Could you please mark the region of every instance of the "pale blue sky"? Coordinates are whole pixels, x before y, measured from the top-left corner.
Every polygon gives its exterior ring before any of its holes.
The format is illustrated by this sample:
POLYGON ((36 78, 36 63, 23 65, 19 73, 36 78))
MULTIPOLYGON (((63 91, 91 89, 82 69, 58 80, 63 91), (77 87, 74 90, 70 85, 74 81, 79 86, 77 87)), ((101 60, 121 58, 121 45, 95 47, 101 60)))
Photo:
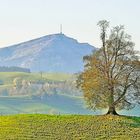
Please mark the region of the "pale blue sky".
POLYGON ((100 20, 105 19, 110 21, 112 26, 120 24, 125 24, 127 32, 131 35, 133 40, 136 44, 136 48, 140 50, 140 0, 0 0, 0 47, 3 47, 7 46, 28 40, 38 37, 59 32, 59 27, 62 22, 63 26, 63 33, 78 40, 80 42, 87 42, 99 48, 100 43, 99 36, 99 29, 96 24, 100 20))

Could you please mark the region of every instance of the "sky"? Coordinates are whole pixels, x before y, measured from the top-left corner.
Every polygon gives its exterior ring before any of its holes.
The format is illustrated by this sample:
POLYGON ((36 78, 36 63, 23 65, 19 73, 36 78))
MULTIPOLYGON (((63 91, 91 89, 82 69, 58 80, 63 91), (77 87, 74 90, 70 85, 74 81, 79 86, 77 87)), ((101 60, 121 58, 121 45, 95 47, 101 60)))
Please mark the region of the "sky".
POLYGON ((125 25, 126 32, 132 36, 132 40, 134 41, 136 45, 135 49, 140 50, 140 0, 0 0, 0 47, 4 47, 26 41, 46 35, 51 34, 60 33, 60 24, 62 24, 63 29, 63 33, 70 37, 77 39, 80 42, 86 42, 96 47, 100 47, 100 39, 99 37, 100 31, 97 25, 97 22, 104 19, 110 21, 110 26, 125 25))

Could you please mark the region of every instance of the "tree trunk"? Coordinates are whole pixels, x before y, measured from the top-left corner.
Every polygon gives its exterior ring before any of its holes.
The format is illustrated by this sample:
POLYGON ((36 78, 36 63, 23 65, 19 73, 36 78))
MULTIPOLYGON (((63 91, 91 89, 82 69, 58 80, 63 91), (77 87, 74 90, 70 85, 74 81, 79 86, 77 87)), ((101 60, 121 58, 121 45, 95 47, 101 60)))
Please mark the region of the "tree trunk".
POLYGON ((116 112, 115 107, 116 106, 110 106, 108 110, 107 115, 110 115, 108 114, 113 115, 120 115, 116 112))

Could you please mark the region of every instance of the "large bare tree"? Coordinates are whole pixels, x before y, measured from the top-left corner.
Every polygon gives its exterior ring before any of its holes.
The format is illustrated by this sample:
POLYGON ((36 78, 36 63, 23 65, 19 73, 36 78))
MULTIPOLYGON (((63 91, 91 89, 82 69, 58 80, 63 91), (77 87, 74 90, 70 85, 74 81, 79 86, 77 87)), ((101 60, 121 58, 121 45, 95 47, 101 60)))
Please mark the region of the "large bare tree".
POLYGON ((101 20, 98 24, 101 29, 101 33, 100 37, 102 42, 102 47, 92 54, 92 55, 84 57, 85 67, 84 71, 78 76, 77 83, 78 87, 83 91, 85 100, 86 100, 88 107, 92 109, 97 109, 108 108, 108 110, 107 114, 112 114, 117 115, 116 109, 129 109, 133 108, 136 103, 140 104, 140 64, 138 52, 134 51, 134 44, 131 40, 131 36, 125 33, 124 28, 124 26, 117 26, 112 29, 111 30, 109 36, 107 36, 107 29, 109 28, 109 24, 110 23, 105 20, 101 20))

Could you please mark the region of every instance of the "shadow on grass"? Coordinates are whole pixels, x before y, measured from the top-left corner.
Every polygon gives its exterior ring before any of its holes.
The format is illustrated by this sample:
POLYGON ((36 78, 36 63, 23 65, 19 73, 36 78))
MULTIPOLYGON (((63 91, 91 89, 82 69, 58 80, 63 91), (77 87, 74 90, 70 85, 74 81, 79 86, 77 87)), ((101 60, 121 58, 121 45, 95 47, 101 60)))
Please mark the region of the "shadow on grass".
POLYGON ((128 125, 132 126, 130 127, 140 128, 140 117, 130 116, 124 116, 125 118, 133 121, 133 123, 129 123, 128 125))

